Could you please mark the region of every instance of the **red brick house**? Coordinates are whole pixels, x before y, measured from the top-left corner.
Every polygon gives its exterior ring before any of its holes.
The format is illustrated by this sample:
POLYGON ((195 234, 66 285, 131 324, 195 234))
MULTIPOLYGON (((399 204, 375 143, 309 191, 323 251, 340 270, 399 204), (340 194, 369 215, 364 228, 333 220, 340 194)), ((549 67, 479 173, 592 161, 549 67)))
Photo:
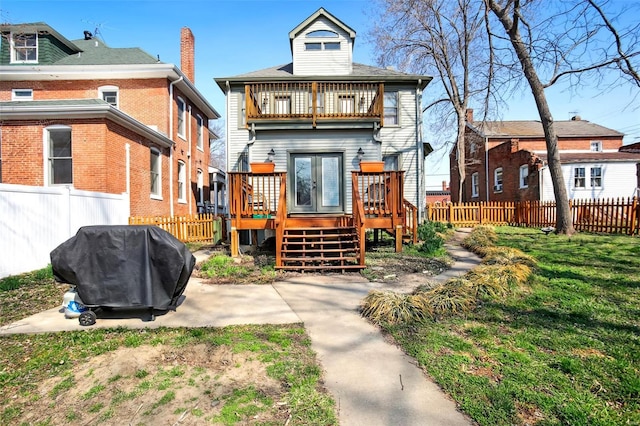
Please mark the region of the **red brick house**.
MULTIPOLYGON (((555 201, 547 159, 546 145, 540 121, 508 121, 474 122, 472 110, 467 110, 466 146, 466 178, 464 183, 462 200, 466 202, 481 201, 555 201)), ((572 120, 555 122, 564 179, 570 199, 629 197, 635 195, 635 176, 636 164, 640 162, 640 154, 622 151, 624 134, 574 116, 572 120)), ((459 181, 455 145, 450 154, 451 200, 458 201, 459 181)))
POLYGON ((77 189, 116 194, 129 193, 131 215, 178 215, 196 213, 198 204, 209 200, 208 181, 209 143, 208 122, 220 116, 195 87, 194 52, 195 37, 187 27, 181 30, 181 67, 161 61, 138 48, 112 48, 86 30, 82 39, 70 41, 45 23, 0 25, 2 40, 0 54, 0 183, 36 186, 70 185, 77 189))

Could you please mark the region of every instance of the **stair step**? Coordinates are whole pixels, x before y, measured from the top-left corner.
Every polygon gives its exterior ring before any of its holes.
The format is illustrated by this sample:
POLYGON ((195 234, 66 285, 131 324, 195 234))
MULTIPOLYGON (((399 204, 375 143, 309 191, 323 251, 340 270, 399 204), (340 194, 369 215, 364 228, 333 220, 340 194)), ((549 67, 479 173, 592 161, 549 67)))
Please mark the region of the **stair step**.
POLYGON ((285 265, 280 267, 276 267, 276 269, 283 270, 318 270, 359 270, 364 269, 367 267, 355 264, 351 264, 349 265, 309 265, 301 266, 285 265))

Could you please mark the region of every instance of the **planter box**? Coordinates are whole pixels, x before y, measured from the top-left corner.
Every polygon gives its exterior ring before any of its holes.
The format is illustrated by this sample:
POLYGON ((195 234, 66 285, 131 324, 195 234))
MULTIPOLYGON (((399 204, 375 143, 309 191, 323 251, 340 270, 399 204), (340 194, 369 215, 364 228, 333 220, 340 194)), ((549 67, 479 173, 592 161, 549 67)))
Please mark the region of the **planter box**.
POLYGON ((360 164, 360 170, 363 172, 382 172, 384 169, 384 161, 361 161, 360 164))
POLYGON ((275 163, 271 162, 263 162, 259 163, 250 163, 251 171, 253 173, 273 173, 275 168, 275 163))

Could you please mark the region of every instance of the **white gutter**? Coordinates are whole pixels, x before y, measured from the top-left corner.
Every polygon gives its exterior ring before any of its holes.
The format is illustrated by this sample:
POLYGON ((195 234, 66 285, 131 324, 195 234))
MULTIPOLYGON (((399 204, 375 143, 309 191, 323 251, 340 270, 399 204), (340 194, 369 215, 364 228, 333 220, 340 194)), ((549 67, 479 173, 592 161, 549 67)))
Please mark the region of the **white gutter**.
POLYGON ((229 213, 230 209, 229 190, 228 192, 229 184, 228 173, 230 169, 230 160, 231 156, 230 149, 230 125, 229 121, 230 101, 231 94, 230 89, 230 85, 229 81, 226 81, 225 106, 226 115, 225 124, 225 145, 226 143, 225 151, 226 161, 224 177, 225 181, 225 194, 224 192, 225 213, 229 213))
MULTIPOLYGON (((169 132, 168 130, 169 137, 172 141, 174 140, 173 119, 173 86, 184 79, 183 75, 180 78, 171 82, 169 86, 169 132)), ((170 209, 170 216, 174 216, 173 193, 173 145, 169 150, 169 157, 170 161, 169 166, 169 175, 170 209)))
POLYGON ((130 195, 130 181, 131 177, 130 168, 130 144, 128 143, 126 144, 125 145, 125 161, 126 167, 125 171, 126 175, 126 193, 130 195))
POLYGON ((421 104, 421 100, 422 92, 420 88, 423 79, 418 79, 418 82, 416 90, 416 149, 417 156, 416 160, 417 166, 417 191, 418 223, 419 225, 421 223, 421 219, 423 215, 423 207, 426 197, 426 191, 423 191, 423 188, 426 188, 426 171, 424 165, 424 146, 422 142, 422 118, 421 113, 422 109, 421 104))
POLYGON ((486 202, 490 201, 489 198, 489 173, 488 152, 488 138, 489 137, 485 136, 485 176, 486 198, 486 202))

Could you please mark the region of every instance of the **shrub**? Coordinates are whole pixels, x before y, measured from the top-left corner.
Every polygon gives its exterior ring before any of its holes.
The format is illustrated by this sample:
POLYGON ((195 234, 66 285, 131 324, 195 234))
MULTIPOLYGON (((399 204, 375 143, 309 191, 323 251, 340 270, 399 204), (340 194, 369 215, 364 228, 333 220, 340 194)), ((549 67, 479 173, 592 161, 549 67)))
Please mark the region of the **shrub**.
POLYGON ((201 265, 201 273, 208 277, 243 277, 250 274, 250 270, 246 267, 235 264, 234 259, 231 258, 225 255, 216 255, 211 257, 201 265))
POLYGON ((372 290, 365 298, 362 303, 361 310, 361 314, 374 323, 379 324, 383 323, 394 324, 418 321, 424 319, 426 311, 419 309, 424 307, 422 301, 416 305, 416 298, 406 294, 387 291, 372 290))
POLYGON ((428 221, 421 224, 418 228, 418 238, 423 242, 418 248, 418 250, 423 253, 430 256, 443 254, 444 246, 444 238, 438 233, 442 226, 439 222, 432 222, 428 221))

